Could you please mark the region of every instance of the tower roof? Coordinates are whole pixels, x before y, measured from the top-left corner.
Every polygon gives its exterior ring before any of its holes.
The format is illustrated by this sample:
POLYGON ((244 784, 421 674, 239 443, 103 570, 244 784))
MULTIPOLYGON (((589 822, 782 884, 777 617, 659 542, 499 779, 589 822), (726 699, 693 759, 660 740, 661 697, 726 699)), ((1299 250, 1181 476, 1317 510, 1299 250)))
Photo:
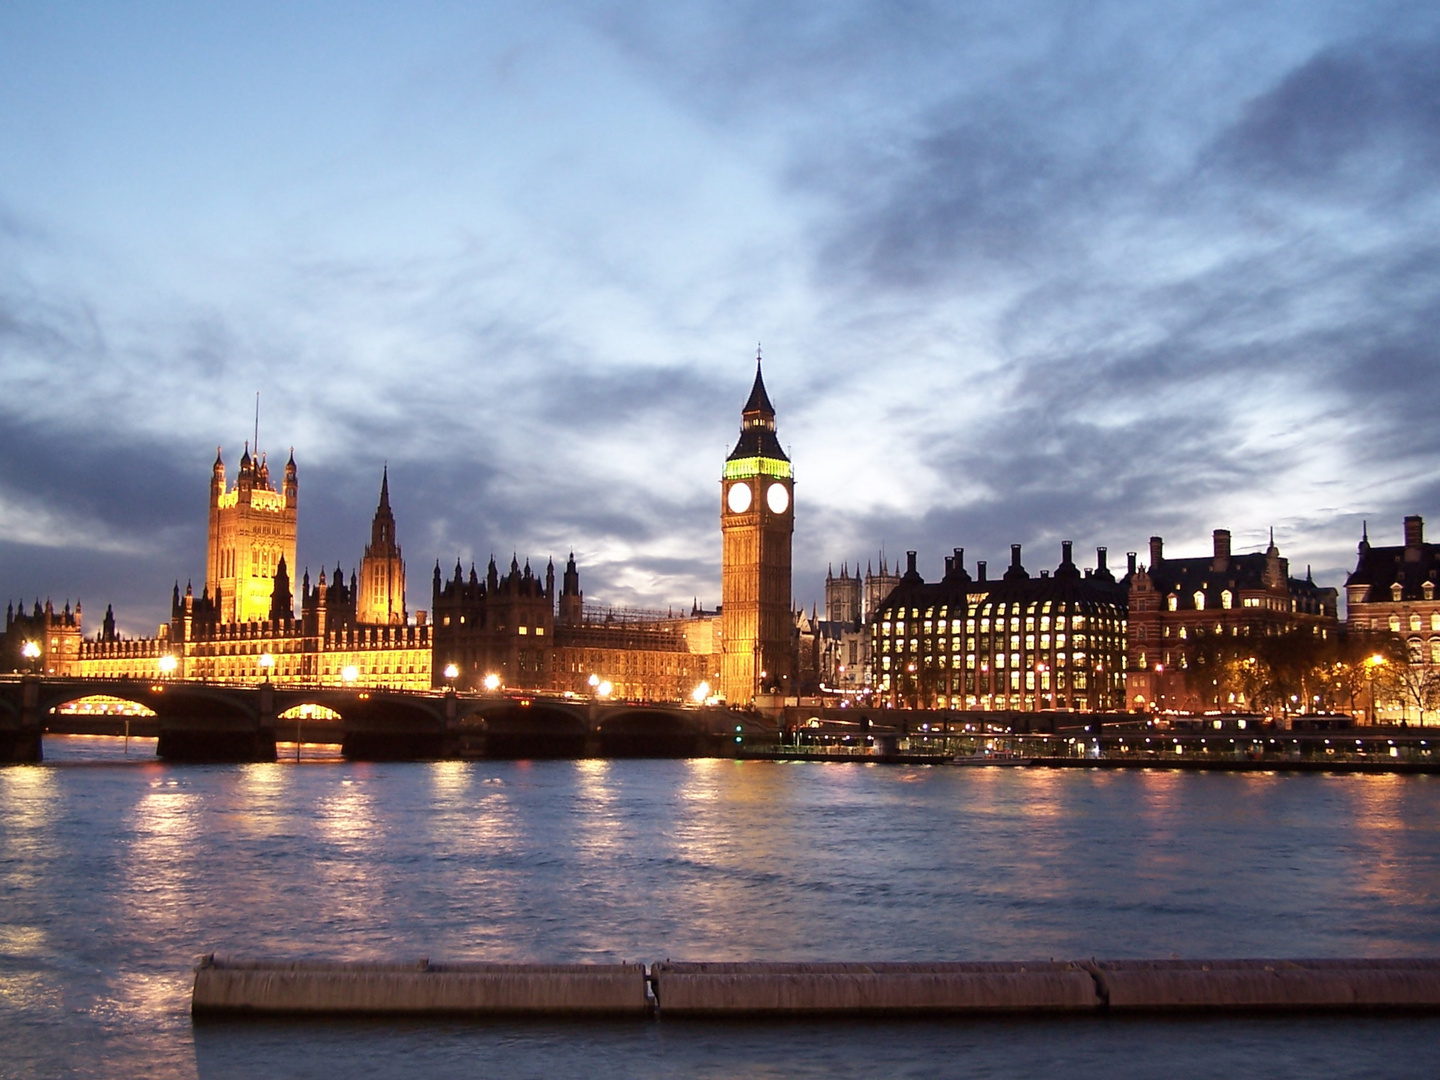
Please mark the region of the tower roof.
POLYGON ((742 413, 742 431, 739 439, 726 461, 735 462, 763 459, 785 463, 779 475, 789 475, 789 459, 782 449, 775 432, 775 412, 764 386, 758 349, 755 381, 742 413))
POLYGON ((750 395, 742 412, 747 415, 756 413, 773 418, 775 411, 771 403, 764 385, 761 367, 761 357, 757 346, 756 369, 755 378, 750 395))

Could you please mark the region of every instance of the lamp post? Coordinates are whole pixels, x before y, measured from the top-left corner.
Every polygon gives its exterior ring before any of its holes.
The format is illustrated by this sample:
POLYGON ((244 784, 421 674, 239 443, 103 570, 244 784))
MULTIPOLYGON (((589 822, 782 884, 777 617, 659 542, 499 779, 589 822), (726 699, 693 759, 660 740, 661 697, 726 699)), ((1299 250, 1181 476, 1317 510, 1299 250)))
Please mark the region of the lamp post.
POLYGON ((178 661, 173 655, 167 654, 160 657, 157 665, 161 674, 162 678, 172 678, 178 666, 178 661))
POLYGON ((489 692, 494 692, 498 690, 500 686, 500 679, 497 674, 491 673, 485 676, 482 684, 485 690, 489 692))
POLYGON ((21 654, 29 663, 32 675, 36 673, 37 662, 41 655, 41 648, 39 644, 32 640, 28 640, 23 643, 21 650, 21 654))
POLYGON ((271 680, 271 673, 275 663, 275 659, 270 653, 266 652, 261 655, 258 659, 258 663, 264 677, 264 682, 268 684, 271 680))
POLYGON ((442 674, 447 683, 447 688, 448 692, 453 693, 455 689, 455 682, 459 674, 459 670, 456 664, 452 663, 448 663, 444 668, 442 674))
POLYGON ((1365 662, 1368 674, 1370 694, 1370 722, 1372 727, 1377 724, 1377 713, 1375 683, 1376 669, 1384 665, 1386 661, 1384 657, 1377 653, 1367 658, 1365 662))

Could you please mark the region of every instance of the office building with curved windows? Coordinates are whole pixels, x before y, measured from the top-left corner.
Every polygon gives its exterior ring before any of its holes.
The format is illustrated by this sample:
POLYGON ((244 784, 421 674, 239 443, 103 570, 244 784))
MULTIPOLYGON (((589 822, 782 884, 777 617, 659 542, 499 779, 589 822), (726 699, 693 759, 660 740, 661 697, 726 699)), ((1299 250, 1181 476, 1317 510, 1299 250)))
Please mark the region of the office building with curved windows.
POLYGON ((1066 541, 1057 568, 1032 577, 1023 565, 1021 545, 1012 545, 1010 566, 1000 578, 989 579, 986 562, 979 562, 973 578, 965 568, 963 548, 946 558, 943 579, 927 584, 917 572, 915 552, 907 553, 907 570, 871 620, 873 680, 876 696, 891 707, 1016 711, 1068 710, 1101 711, 1123 708, 1127 582, 1117 582, 1106 564, 1106 548, 1097 548, 1096 566, 1082 571, 1073 561, 1073 545, 1066 541))

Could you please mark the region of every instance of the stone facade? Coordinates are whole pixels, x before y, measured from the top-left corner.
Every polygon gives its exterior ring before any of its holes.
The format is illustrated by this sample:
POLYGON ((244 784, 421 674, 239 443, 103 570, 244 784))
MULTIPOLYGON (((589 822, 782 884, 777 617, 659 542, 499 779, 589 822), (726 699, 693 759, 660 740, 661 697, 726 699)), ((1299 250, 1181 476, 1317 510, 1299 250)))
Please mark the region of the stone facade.
POLYGON ((720 694, 732 705, 746 706, 763 693, 794 694, 794 615, 791 602, 791 547, 794 524, 793 469, 776 436, 775 412, 766 392, 757 356, 756 377, 742 413, 741 436, 725 463, 721 483, 722 578, 720 694))
POLYGON ((1218 700, 1191 685, 1186 672, 1196 651, 1218 641, 1241 642, 1302 629, 1325 638, 1338 634, 1337 590, 1317 586, 1311 578, 1291 578, 1287 559, 1282 557, 1272 538, 1264 553, 1232 554, 1230 531, 1218 528, 1214 531, 1212 556, 1176 559, 1165 558, 1162 537, 1150 538, 1149 565, 1129 574, 1129 631, 1126 694, 1130 709, 1137 711, 1251 711, 1253 704, 1240 698, 1218 700))
POLYGON ((1012 563, 1001 580, 988 580, 983 561, 973 579, 964 567, 963 548, 947 559, 942 581, 926 584, 915 569, 915 552, 907 553, 907 570, 871 621, 874 693, 891 707, 1037 711, 1050 708, 1097 711, 1123 708, 1126 589, 1107 569, 1104 548, 1097 549, 1097 567, 1082 572, 1073 562, 1071 543, 1064 542, 1059 567, 1032 578, 1021 563, 1021 545, 1012 545, 1012 563))

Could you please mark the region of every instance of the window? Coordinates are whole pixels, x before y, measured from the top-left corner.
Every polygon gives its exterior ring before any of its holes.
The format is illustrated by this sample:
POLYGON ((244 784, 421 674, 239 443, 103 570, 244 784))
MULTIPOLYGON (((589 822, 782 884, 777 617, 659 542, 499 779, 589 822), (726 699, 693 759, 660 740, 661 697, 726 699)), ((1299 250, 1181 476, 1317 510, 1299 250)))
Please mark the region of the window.
POLYGON ((1440 639, 1432 639, 1430 643, 1430 663, 1440 665, 1440 639))
POLYGON ((1412 614, 1409 618, 1409 629, 1413 632, 1419 632, 1422 628, 1421 617, 1417 614, 1412 614))
POLYGON ((1178 596, 1172 593, 1168 595, 1168 610, 1173 611, 1178 610, 1178 596))
POLYGON ((1440 631, 1440 613, 1431 614, 1430 629, 1433 631, 1440 631))
POLYGON ((1399 615, 1390 615, 1388 621, 1389 631, 1398 633, 1401 628, 1399 615))
POLYGON ((1193 602, 1195 610, 1199 611, 1203 611, 1205 607, 1205 596, 1203 592, 1197 590, 1193 595, 1193 602))

